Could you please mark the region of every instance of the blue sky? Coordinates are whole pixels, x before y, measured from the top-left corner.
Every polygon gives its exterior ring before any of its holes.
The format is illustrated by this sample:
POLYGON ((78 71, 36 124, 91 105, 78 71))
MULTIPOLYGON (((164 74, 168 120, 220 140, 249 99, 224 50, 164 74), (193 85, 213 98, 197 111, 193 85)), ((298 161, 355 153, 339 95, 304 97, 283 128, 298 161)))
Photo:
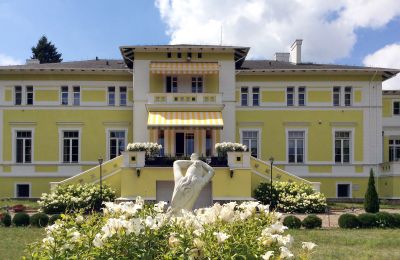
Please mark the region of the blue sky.
POLYGON ((304 61, 394 67, 400 68, 400 56, 391 62, 386 62, 392 57, 400 54, 400 0, 361 0, 365 3, 357 6, 353 0, 327 0, 322 6, 320 0, 311 0, 298 2, 293 0, 170 0, 116 0, 112 1, 98 0, 0 0, 0 20, 2 40, 0 42, 0 64, 11 63, 23 63, 31 54, 31 48, 44 33, 51 40, 62 54, 64 61, 92 59, 97 56, 101 58, 120 58, 119 45, 186 43, 218 43, 221 27, 223 28, 223 44, 248 46, 252 48, 249 58, 272 58, 275 51, 286 51, 294 39, 303 38, 304 61))

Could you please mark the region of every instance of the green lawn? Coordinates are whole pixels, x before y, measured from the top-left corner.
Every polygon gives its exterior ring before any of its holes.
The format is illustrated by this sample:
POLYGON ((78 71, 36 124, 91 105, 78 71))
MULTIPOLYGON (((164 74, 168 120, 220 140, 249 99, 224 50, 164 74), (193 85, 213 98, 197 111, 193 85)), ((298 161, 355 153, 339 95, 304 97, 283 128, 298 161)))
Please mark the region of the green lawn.
MULTIPOLYGON (((340 203, 328 202, 328 206, 332 208, 333 209, 341 210, 346 209, 356 208, 359 209, 364 209, 364 207, 363 203, 340 203)), ((384 204, 380 204, 380 209, 400 209, 400 205, 384 204)))
POLYGON ((10 228, 0 227, 0 259, 4 260, 15 259, 19 259, 26 254, 25 250, 27 245, 43 238, 45 234, 45 230, 38 228, 26 228, 18 227, 20 228, 14 227, 10 228))
POLYGON ((295 242, 295 248, 301 248, 301 242, 312 241, 318 245, 312 259, 355 259, 359 260, 364 259, 400 259, 400 229, 375 229, 353 230, 331 229, 329 230, 290 230, 289 233, 293 235, 295 242))
POLYGON ((39 207, 38 203, 36 201, 24 200, 20 200, 4 199, 0 199, 0 208, 7 206, 12 206, 21 204, 31 209, 38 209, 39 207))

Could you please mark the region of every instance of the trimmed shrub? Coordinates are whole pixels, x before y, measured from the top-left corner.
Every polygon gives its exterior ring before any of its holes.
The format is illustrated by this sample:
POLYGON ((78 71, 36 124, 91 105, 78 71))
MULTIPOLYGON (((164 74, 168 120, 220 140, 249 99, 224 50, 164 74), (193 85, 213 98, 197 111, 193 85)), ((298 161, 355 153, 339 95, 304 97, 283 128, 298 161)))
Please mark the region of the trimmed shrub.
POLYGON ((52 214, 70 212, 74 212, 82 210, 86 212, 95 211, 99 211, 102 207, 102 202, 114 201, 116 196, 114 191, 106 185, 103 185, 102 192, 102 201, 100 195, 100 186, 93 184, 85 184, 83 185, 77 184, 75 185, 59 186, 53 191, 49 194, 43 193, 41 198, 39 202, 38 202, 43 212, 47 214, 52 214))
POLYGON ((270 183, 261 183, 255 191, 255 198, 264 204, 270 204, 276 209, 281 212, 294 213, 321 213, 325 211, 327 205, 325 196, 319 192, 315 192, 311 186, 303 183, 277 182, 273 182, 272 199, 272 204, 270 200, 271 195, 270 190, 270 183))
POLYGON ((307 229, 321 228, 322 226, 322 219, 317 216, 313 214, 311 214, 304 218, 302 222, 302 226, 307 229))
POLYGON ((340 228, 345 228, 350 229, 359 227, 359 222, 357 216, 353 214, 343 214, 339 217, 338 222, 338 224, 340 228))
POLYGON ((7 227, 11 226, 12 220, 11 215, 8 213, 4 213, 2 216, 1 221, 2 225, 6 227, 7 227))
POLYGON ((377 227, 377 218, 376 214, 370 213, 363 213, 359 215, 358 214, 357 219, 358 219, 360 228, 372 228, 377 227))
POLYGON ((44 213, 37 213, 33 215, 32 215, 30 219, 30 222, 31 226, 40 227, 44 227, 48 225, 49 221, 49 216, 44 213))
POLYGON ((55 220, 62 219, 61 214, 56 214, 52 215, 49 219, 49 225, 52 225, 57 221, 55 220))
POLYGON ((292 216, 286 216, 283 221, 283 225, 288 227, 290 229, 300 229, 301 227, 301 221, 298 217, 294 216, 290 215, 292 216))
POLYGON ((379 200, 375 185, 374 173, 371 167, 369 180, 368 182, 368 186, 367 190, 365 194, 364 204, 364 208, 367 213, 375 213, 379 212, 379 200))
POLYGON ((376 212, 377 223, 378 227, 385 228, 389 228, 394 226, 394 218, 391 213, 385 212, 378 212, 377 214, 376 212))
POLYGON ((13 218, 12 221, 15 226, 28 226, 30 222, 30 217, 27 213, 23 212, 18 212, 20 213, 16 213, 13 218))
POLYGON ((393 221, 393 227, 396 228, 400 228, 400 213, 392 213, 393 221))

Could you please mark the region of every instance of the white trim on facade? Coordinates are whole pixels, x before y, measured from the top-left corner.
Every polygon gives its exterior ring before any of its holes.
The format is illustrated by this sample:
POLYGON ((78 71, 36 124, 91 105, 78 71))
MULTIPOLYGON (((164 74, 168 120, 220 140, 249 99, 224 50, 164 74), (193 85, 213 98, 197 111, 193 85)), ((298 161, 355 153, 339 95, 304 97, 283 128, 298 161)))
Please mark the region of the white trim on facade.
POLYGON ((352 193, 353 186, 352 182, 336 182, 335 187, 335 192, 336 198, 353 198, 352 193), (349 185, 349 197, 338 197, 338 185, 339 185, 342 184, 349 185))
POLYGON ((286 151, 285 157, 286 155, 286 160, 284 163, 288 165, 294 165, 292 166, 299 165, 303 165, 308 164, 308 128, 295 128, 291 127, 289 128, 285 128, 286 140, 286 147, 285 151, 286 151), (288 154, 289 156, 289 137, 288 133, 291 131, 299 131, 304 132, 304 145, 303 163, 289 163, 288 154))
POLYGON ((113 131, 124 131, 125 137, 124 143, 126 148, 128 141, 128 128, 124 127, 114 127, 110 128, 105 128, 106 140, 106 158, 107 160, 111 160, 110 157, 110 133, 113 131))
POLYGON ((14 185, 14 198, 31 198, 32 196, 32 184, 29 182, 15 182, 14 185), (17 191, 17 186, 20 185, 29 185, 29 196, 27 197, 18 197, 17 194, 18 194, 17 191))
POLYGON ((80 127, 60 127, 58 128, 59 142, 59 164, 67 165, 71 165, 82 164, 81 158, 82 154, 81 149, 82 151, 82 128, 80 127), (78 136, 79 153, 78 158, 78 162, 74 163, 73 162, 69 163, 64 162, 63 157, 63 133, 67 131, 78 131, 79 137, 78 136))
POLYGON ((261 154, 262 148, 261 143, 262 145, 262 128, 239 128, 240 142, 241 143, 243 144, 243 132, 246 131, 254 131, 258 132, 257 137, 258 138, 257 143, 257 158, 261 158, 261 154))

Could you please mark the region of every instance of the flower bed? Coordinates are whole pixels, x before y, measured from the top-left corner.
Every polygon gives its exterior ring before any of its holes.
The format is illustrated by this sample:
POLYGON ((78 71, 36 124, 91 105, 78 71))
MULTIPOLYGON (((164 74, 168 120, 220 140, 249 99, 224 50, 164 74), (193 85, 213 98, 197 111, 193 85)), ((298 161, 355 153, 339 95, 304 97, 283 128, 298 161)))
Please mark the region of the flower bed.
MULTIPOLYGON (((248 202, 238 205, 234 202, 223 205, 216 204, 212 207, 197 210, 193 212, 183 212, 180 217, 171 216, 165 212, 165 203, 161 202, 152 206, 145 206, 142 200, 138 199, 136 203, 130 202, 118 204, 106 203, 104 215, 94 214, 86 216, 74 215, 68 215, 51 226, 47 228, 47 236, 41 241, 30 246, 30 254, 33 259, 111 259, 229 259, 234 258, 253 259, 290 258, 294 257, 290 249, 293 243, 292 235, 283 235, 286 227, 281 224, 279 213, 269 213, 267 207, 256 202, 248 202)), ((302 259, 307 259, 316 245, 310 242, 304 242, 301 252, 302 259)))
POLYGON ((216 151, 219 157, 225 157, 227 156, 227 152, 243 152, 247 151, 247 146, 239 143, 225 142, 221 143, 216 143, 215 146, 216 151))
POLYGON ((162 146, 156 143, 147 142, 145 143, 129 143, 127 146, 127 151, 134 151, 136 152, 141 151, 145 151, 147 156, 154 156, 159 154, 161 149, 162 149, 162 146))

